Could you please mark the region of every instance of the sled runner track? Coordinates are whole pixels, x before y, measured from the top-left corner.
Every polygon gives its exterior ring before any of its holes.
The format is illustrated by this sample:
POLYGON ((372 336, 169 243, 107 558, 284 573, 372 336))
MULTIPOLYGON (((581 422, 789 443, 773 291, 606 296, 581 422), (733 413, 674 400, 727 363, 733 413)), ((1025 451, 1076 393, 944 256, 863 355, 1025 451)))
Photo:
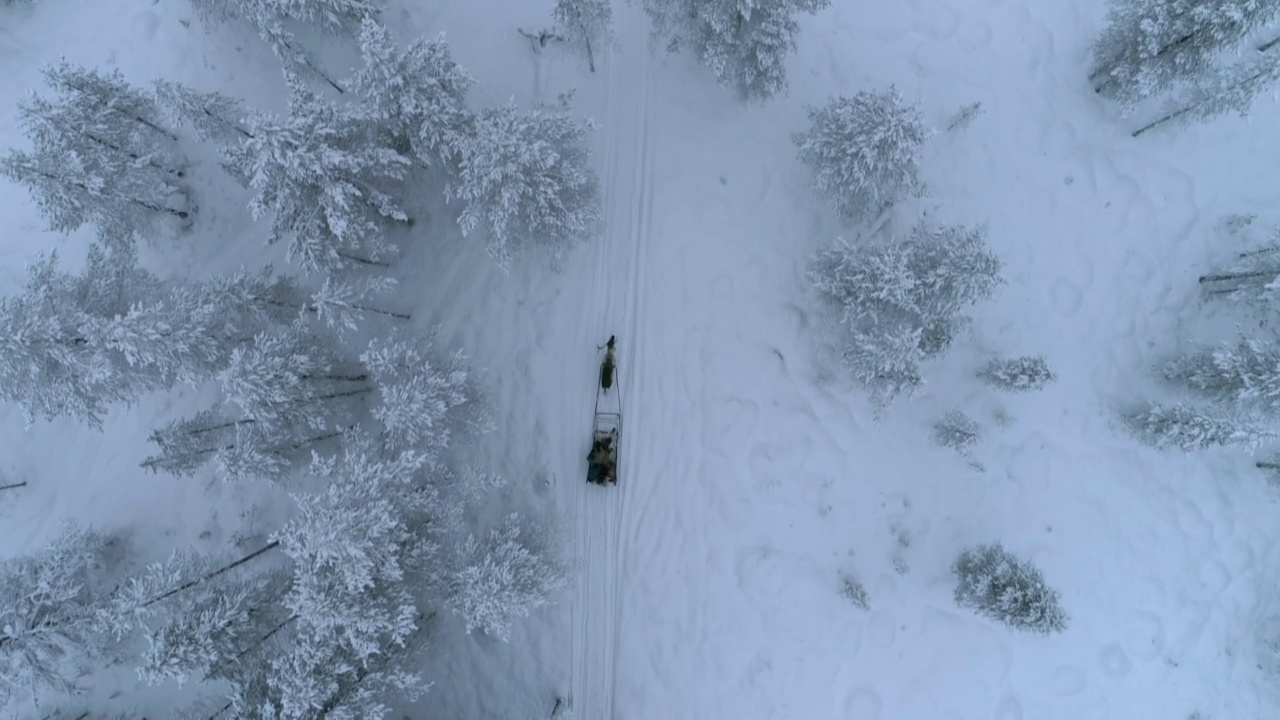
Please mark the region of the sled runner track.
MULTIPOLYGON (((638 315, 640 269, 651 195, 649 133, 649 63, 647 18, 636 7, 619 17, 619 51, 604 54, 602 65, 606 75, 602 129, 605 134, 602 171, 604 228, 594 252, 594 265, 584 312, 591 316, 583 325, 583 347, 591 362, 585 377, 598 384, 601 354, 589 352, 610 335, 618 335, 618 370, 613 390, 625 404, 639 372, 632 370, 639 358, 638 315)), ((617 485, 609 488, 585 484, 580 476, 574 484, 577 532, 574 550, 579 564, 571 614, 573 627, 570 695, 576 719, 606 720, 615 717, 614 686, 617 675, 617 637, 621 626, 620 601, 624 515, 629 515, 626 498, 634 496, 634 484, 644 482, 632 453, 639 448, 630 444, 631 421, 623 416, 617 485)), ((589 432, 594 386, 583 383, 590 391, 582 415, 584 438, 589 432)), ((580 475, 586 472, 585 463, 580 456, 574 470, 580 475)))
MULTIPOLYGON (((647 41, 648 31, 646 23, 644 33, 646 41, 639 59, 641 65, 640 82, 632 89, 638 96, 638 126, 635 141, 635 183, 629 232, 628 261, 630 265, 626 331, 632 337, 626 353, 629 370, 624 371, 637 401, 632 404, 632 418, 644 422, 646 418, 639 401, 648 386, 643 379, 653 369, 650 364, 651 338, 645 326, 649 258, 653 247, 652 233, 654 183, 654 153, 653 136, 654 120, 652 51, 647 41)), ((644 514, 644 505, 638 501, 652 498, 650 478, 646 475, 653 469, 644 452, 653 445, 641 439, 648 435, 641 425, 634 424, 627 433, 627 450, 619 472, 633 481, 619 484, 621 495, 616 500, 619 510, 610 529, 613 535, 613 593, 618 600, 612 619, 612 645, 609 659, 612 681, 620 676, 620 644, 628 566, 626 560, 629 541, 644 514)), ((609 718, 618 718, 616 687, 610 689, 609 718)))

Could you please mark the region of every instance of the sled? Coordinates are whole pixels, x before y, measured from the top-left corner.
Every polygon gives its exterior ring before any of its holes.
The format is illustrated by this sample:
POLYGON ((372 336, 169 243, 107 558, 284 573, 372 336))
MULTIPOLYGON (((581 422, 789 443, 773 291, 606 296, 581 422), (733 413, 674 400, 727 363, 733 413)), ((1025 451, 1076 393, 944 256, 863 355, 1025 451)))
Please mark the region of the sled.
POLYGON ((615 338, 611 336, 606 346, 606 355, 601 365, 594 411, 591 450, 587 457, 588 465, 587 482, 603 486, 616 485, 622 420, 620 391, 616 386, 615 338))

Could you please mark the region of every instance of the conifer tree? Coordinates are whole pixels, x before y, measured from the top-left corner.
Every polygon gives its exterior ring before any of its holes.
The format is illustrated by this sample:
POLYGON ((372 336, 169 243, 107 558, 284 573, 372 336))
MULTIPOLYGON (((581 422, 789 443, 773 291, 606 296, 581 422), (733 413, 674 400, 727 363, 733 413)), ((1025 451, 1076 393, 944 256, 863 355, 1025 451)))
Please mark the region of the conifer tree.
POLYGON ((838 311, 846 343, 843 360, 856 378, 870 389, 879 405, 899 395, 912 393, 923 381, 919 364, 947 350, 958 330, 968 321, 962 312, 969 306, 992 295, 1001 282, 999 260, 985 248, 983 232, 959 227, 934 227, 918 224, 907 239, 863 249, 853 247, 841 240, 818 253, 809 276, 819 294, 838 311))
POLYGON ((360 95, 369 115, 389 138, 389 145, 402 154, 412 156, 427 167, 438 167, 453 173, 460 161, 460 148, 464 137, 472 133, 472 115, 466 104, 466 94, 475 82, 452 58, 450 47, 442 35, 431 41, 420 38, 403 51, 399 50, 385 27, 371 20, 366 20, 361 27, 360 43, 365 65, 353 78, 353 91, 360 95))
POLYGON ((374 389, 368 373, 359 362, 341 359, 330 338, 297 324, 283 331, 258 333, 251 344, 234 349, 227 367, 218 376, 224 396, 222 407, 204 410, 191 417, 170 422, 153 433, 150 439, 158 445, 161 453, 144 461, 143 466, 181 476, 190 474, 209 463, 215 463, 222 477, 229 480, 255 478, 284 483, 320 443, 340 440, 362 398, 374 389))
POLYGON ((1119 103, 1128 110, 1146 98, 1171 92, 1181 84, 1197 81, 1203 76, 1217 72, 1219 60, 1224 51, 1237 49, 1253 30, 1273 20, 1280 6, 1263 0, 1113 0, 1108 16, 1108 26, 1094 44, 1094 63, 1090 79, 1098 93, 1119 103))
POLYGON ((558 36, 564 41, 586 55, 591 72, 595 72, 595 54, 608 43, 612 24, 612 11, 608 0, 557 0, 553 13, 554 21, 559 29, 558 36))
POLYGON ((550 553, 545 541, 534 537, 522 528, 518 516, 510 515, 482 541, 471 535, 461 546, 458 569, 451 578, 447 605, 465 621, 467 633, 476 629, 503 640, 508 639, 511 624, 518 618, 548 602, 552 593, 563 585, 565 577, 557 559, 550 553))
POLYGON ((785 60, 795 49, 799 26, 794 16, 802 12, 813 14, 829 5, 831 0, 644 0, 644 6, 651 19, 655 36, 667 40, 669 52, 687 50, 712 71, 722 85, 732 87, 742 99, 752 101, 764 100, 787 92, 788 85, 785 73, 785 60))
POLYGON ((84 273, 76 277, 57 271, 57 255, 51 255, 31 266, 25 294, 0 300, 0 396, 20 404, 31 418, 68 415, 97 426, 109 404, 134 402, 143 392, 170 387, 179 382, 197 382, 212 375, 229 357, 230 334, 235 332, 223 307, 209 304, 197 289, 165 284, 137 266, 131 254, 124 251, 108 254, 94 245, 90 251, 84 273))
POLYGON ((812 167, 816 174, 815 183, 818 190, 827 195, 841 216, 851 220, 869 219, 886 207, 922 191, 923 184, 919 176, 921 147, 929 136, 917 109, 909 104, 892 87, 882 92, 860 92, 852 97, 838 97, 822 108, 809 107, 810 129, 793 137, 801 160, 812 167))
POLYGON ((1059 605, 1060 594, 1047 586, 1040 571, 1028 561, 1021 560, 1004 549, 999 542, 992 545, 981 545, 964 551, 954 564, 953 571, 958 580, 955 595, 956 603, 999 621, 1013 628, 1045 634, 1064 631, 1069 618, 1059 605))
POLYGON ((151 234, 188 219, 191 207, 181 180, 186 162, 177 148, 177 136, 164 125, 154 98, 127 84, 118 71, 106 74, 64 63, 43 68, 44 80, 59 95, 54 101, 35 95, 19 106, 21 121, 33 146, 31 152, 13 150, 0 164, 1 173, 29 187, 54 230, 70 233, 87 223, 95 224, 105 240, 112 245, 129 244, 136 233, 151 234))
POLYGON ((174 81, 161 79, 156 82, 156 95, 160 105, 177 125, 190 125, 202 139, 227 144, 253 138, 247 127, 250 110, 240 101, 215 92, 200 92, 174 81))
POLYGON ((1165 379, 1183 386, 1208 399, 1225 405, 1271 413, 1280 412, 1280 347, 1274 342, 1249 338, 1240 333, 1234 341, 1211 347, 1202 347, 1165 363, 1162 370, 1165 379))
POLYGON ((980 378, 995 388, 1008 392, 1024 392, 1042 389, 1056 379, 1056 375, 1050 371, 1043 356, 1023 356, 1008 358, 993 358, 978 374, 980 378))
POLYGON ((461 171, 447 189, 446 197, 464 204, 459 220, 464 235, 484 226, 488 233, 488 251, 501 268, 507 269, 515 251, 539 245, 558 253, 573 244, 590 238, 598 231, 601 218, 599 181, 589 166, 589 150, 586 144, 586 128, 568 116, 569 95, 561 95, 559 106, 543 106, 524 113, 511 105, 483 110, 475 120, 475 133, 467 136, 460 147, 461 171))
POLYGON ((1247 417, 1199 409, 1183 403, 1168 404, 1146 401, 1121 410, 1119 419, 1134 436, 1145 444, 1160 450, 1174 448, 1187 452, 1202 450, 1217 446, 1240 445, 1251 448, 1259 446, 1264 440, 1275 435, 1259 427, 1247 417))
POLYGON ((412 343, 397 338, 388 340, 375 339, 361 357, 378 387, 378 401, 371 414, 382 425, 382 439, 387 448, 396 451, 412 449, 429 453, 431 457, 448 447, 464 406, 476 407, 478 396, 465 355, 460 351, 441 356, 434 349, 430 340, 412 343))
POLYGON ((411 161, 380 141, 357 111, 325 101, 299 85, 292 82, 289 117, 283 118, 267 112, 254 113, 249 119, 249 136, 226 152, 235 177, 243 178, 254 193, 249 205, 255 219, 272 215, 270 243, 289 237, 289 254, 306 272, 331 271, 354 263, 373 263, 390 249, 381 236, 386 221, 410 222, 388 187, 403 178, 411 161))
POLYGON ((1171 123, 1184 123, 1192 121, 1205 121, 1232 111, 1244 118, 1257 98, 1273 86, 1280 77, 1280 57, 1270 54, 1261 54, 1241 62, 1205 71, 1187 83, 1185 89, 1173 100, 1166 103, 1163 115, 1132 133, 1136 137, 1158 127, 1171 123))
POLYGON ((100 584, 100 569, 105 543, 101 535, 77 526, 69 526, 47 546, 33 554, 0 561, 0 709, 9 701, 38 698, 45 691, 68 693, 76 691, 76 674, 94 661, 106 658, 107 646, 101 618, 111 601, 111 591, 100 584))

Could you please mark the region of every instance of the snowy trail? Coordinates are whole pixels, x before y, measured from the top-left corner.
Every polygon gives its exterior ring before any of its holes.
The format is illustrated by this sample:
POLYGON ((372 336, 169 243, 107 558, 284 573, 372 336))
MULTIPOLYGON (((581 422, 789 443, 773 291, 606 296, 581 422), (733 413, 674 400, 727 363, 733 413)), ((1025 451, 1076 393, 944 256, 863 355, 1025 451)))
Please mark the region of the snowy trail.
MULTIPOLYGON (((599 345, 610 335, 618 336, 618 385, 624 414, 618 485, 608 489, 585 485, 578 476, 564 488, 575 497, 577 531, 574 552, 579 564, 573 601, 572 676, 570 695, 578 718, 613 718, 617 664, 617 639, 623 624, 620 603, 626 569, 620 566, 624 545, 632 535, 624 516, 634 515, 634 500, 645 493, 642 484, 648 462, 633 428, 640 426, 635 399, 641 397, 645 362, 642 313, 652 204, 651 77, 647 26, 638 8, 620 18, 619 46, 600 63, 606 76, 604 106, 598 117, 604 118, 604 167, 601 173, 605 207, 603 239, 594 249, 594 263, 578 346, 588 348, 599 345)), ((595 384, 585 384, 582 396, 583 418, 589 421, 595 400, 595 384)), ((602 354, 596 353, 583 369, 583 377, 595 377, 602 354)))

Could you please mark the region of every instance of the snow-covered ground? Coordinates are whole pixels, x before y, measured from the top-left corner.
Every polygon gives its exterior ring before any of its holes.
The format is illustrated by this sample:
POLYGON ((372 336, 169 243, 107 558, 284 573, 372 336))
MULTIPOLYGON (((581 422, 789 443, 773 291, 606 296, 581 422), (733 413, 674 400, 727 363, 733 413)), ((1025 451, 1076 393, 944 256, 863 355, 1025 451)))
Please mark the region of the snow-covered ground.
MULTIPOLYGON (((1279 678, 1260 667, 1266 633, 1277 634, 1275 494, 1240 453, 1165 455, 1142 447, 1113 427, 1113 405, 1145 388, 1144 367, 1199 331, 1195 276, 1231 251, 1217 231, 1224 214, 1273 211, 1280 109, 1264 101, 1251 115, 1137 138, 1086 85, 1088 44, 1102 26, 1102 1, 918 0, 874 4, 840 1, 803 24, 789 98, 743 107, 688 58, 652 50, 640 8, 615 4, 617 44, 588 73, 584 61, 552 48, 537 54, 515 28, 548 24, 549 2, 392 0, 387 19, 402 39, 446 32, 459 62, 478 78, 475 103, 534 102, 576 88, 575 110, 596 120, 595 157, 604 188, 606 231, 555 267, 528 257, 504 277, 476 243, 461 239, 444 208, 418 225, 396 272, 417 325, 444 324, 445 336, 485 366, 499 427, 475 452, 509 480, 504 503, 558 520, 576 572, 556 606, 535 612, 505 643, 436 624, 425 674, 436 683, 410 717, 535 718, 548 716, 557 696, 570 698, 578 719, 838 718, 852 720, 1243 719, 1280 717, 1279 678), (813 350, 821 321, 806 286, 807 258, 844 229, 809 185, 788 135, 805 127, 805 105, 893 83, 941 130, 924 155, 929 194, 896 208, 892 224, 903 231, 920 217, 986 227, 1009 284, 975 311, 974 331, 930 371, 925 392, 876 419, 863 395, 830 378, 813 350), (1071 617, 1065 633, 1025 636, 955 606, 950 566, 962 548, 994 540, 1040 566, 1071 617), (625 421, 619 486, 606 490, 583 483, 600 343, 616 333, 625 421), (972 375, 994 354, 1044 354, 1060 379, 1041 393, 999 396, 972 375), (980 420, 986 435, 972 454, 984 471, 928 441, 932 422, 953 407, 980 420), (839 595, 842 573, 858 578, 871 596, 866 612, 839 595), (963 131, 942 130, 959 107, 979 100, 985 112, 963 131)), ((7 556, 35 548, 67 518, 134 531, 158 556, 209 531, 215 544, 239 519, 216 516, 231 491, 142 472, 148 429, 191 406, 181 392, 112 413, 101 434, 62 420, 24 430, 20 411, 4 410, 2 478, 31 485, 0 494, 0 547, 7 556)), ((183 2, 42 0, 32 10, 4 9, 0 21, 0 109, 38 86, 38 64, 58 58, 121 70, 134 82, 163 76, 279 107, 273 58, 257 41, 205 36, 183 2)), ((201 197, 203 218, 195 233, 148 256, 176 275, 278 259, 243 211, 244 198, 221 189, 201 197)), ((0 258, 0 290, 15 291, 36 252, 57 246, 73 258, 88 238, 51 235, 23 189, 5 185, 0 206, 9 228, 0 258)), ((22 144, 12 113, 0 112, 0 137, 22 144)))

